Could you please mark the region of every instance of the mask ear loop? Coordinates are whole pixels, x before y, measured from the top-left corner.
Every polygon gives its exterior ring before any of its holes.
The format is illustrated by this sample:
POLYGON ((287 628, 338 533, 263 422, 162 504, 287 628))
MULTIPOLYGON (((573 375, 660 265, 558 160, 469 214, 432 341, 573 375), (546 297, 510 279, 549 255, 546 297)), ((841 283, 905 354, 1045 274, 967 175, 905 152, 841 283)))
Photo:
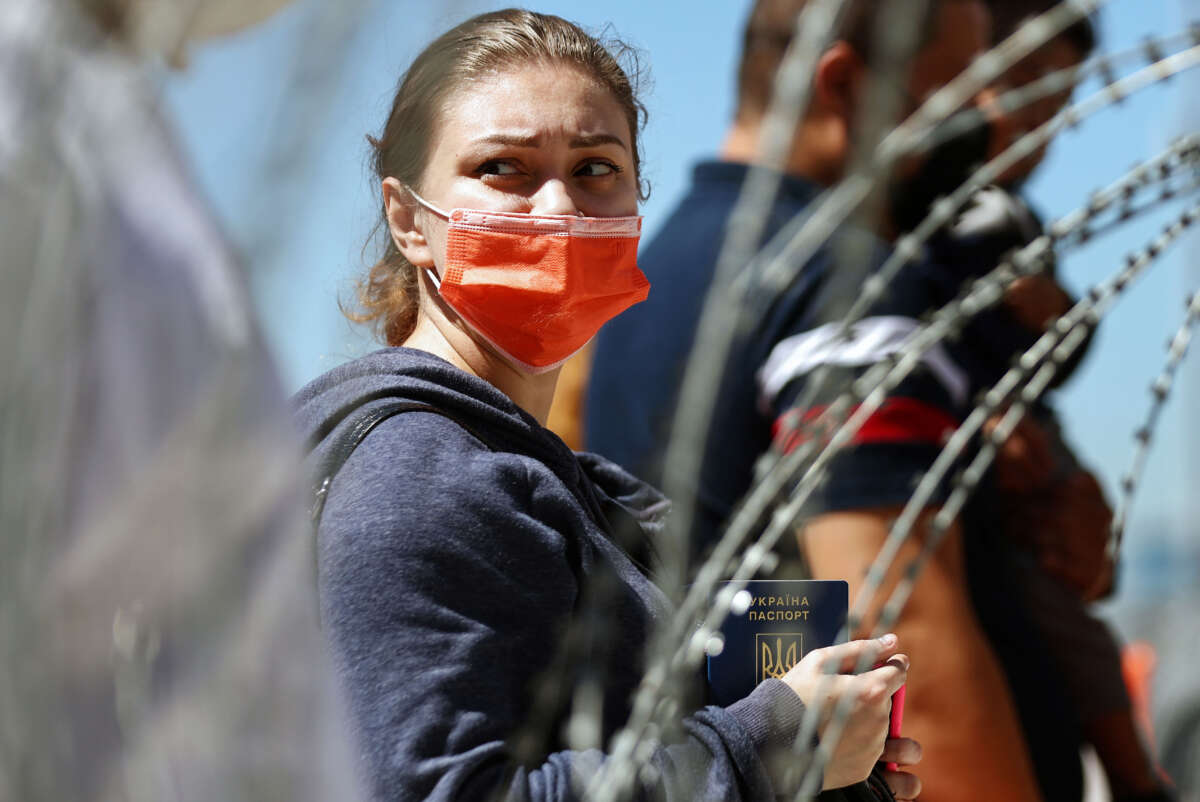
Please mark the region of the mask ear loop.
MULTIPOLYGON (((449 216, 446 212, 422 197, 409 185, 404 185, 405 189, 416 202, 434 214, 443 218, 449 221, 449 216)), ((440 293, 440 288, 441 282, 435 271, 427 266, 424 270, 434 285, 435 289, 440 293)))
POLYGON ((444 219, 449 220, 450 215, 445 211, 423 198, 410 186, 404 185, 408 192, 417 203, 436 215, 444 219))

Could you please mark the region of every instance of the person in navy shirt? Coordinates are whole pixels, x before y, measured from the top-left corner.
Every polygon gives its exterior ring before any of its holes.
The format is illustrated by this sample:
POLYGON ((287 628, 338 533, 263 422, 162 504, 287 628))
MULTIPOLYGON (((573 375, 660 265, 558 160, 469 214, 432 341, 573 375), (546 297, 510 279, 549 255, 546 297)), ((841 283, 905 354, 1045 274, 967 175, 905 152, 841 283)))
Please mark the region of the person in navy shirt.
MULTIPOLYGON (((987 154, 987 129, 935 147, 922 164, 903 164, 887 194, 879 225, 847 224, 805 266, 783 294, 758 301, 749 331, 738 333, 716 394, 713 422, 700 465, 697 520, 690 534, 696 554, 703 554, 752 483, 754 461, 800 419, 813 417, 852 379, 878 360, 894 355, 925 313, 956 296, 963 280, 959 266, 924 257, 906 268, 856 327, 850 344, 833 335, 844 306, 833 255, 850 242, 865 261, 853 269, 866 276, 887 258, 894 235, 921 218, 933 199, 954 189, 987 154), (821 393, 808 400, 809 380, 819 367, 832 376, 821 393)), ((982 620, 976 611, 980 593, 994 606, 1011 596, 1011 589, 967 575, 964 553, 977 545, 957 520, 918 584, 897 627, 928 660, 911 680, 904 727, 926 745, 924 781, 928 797, 1018 800, 1079 798, 1078 725, 1061 699, 1063 690, 1028 618, 1017 612, 1002 620, 982 620)), ((772 82, 802 3, 761 0, 752 9, 744 35, 737 111, 718 160, 697 165, 691 188, 643 254, 642 263, 658 294, 605 328, 598 338, 587 401, 586 445, 652 481, 661 480, 665 446, 677 392, 729 217, 752 163, 772 82)), ((847 577, 854 595, 901 505, 973 404, 971 379, 977 356, 956 342, 932 348, 831 465, 828 479, 810 500, 799 544, 816 578, 847 577)), ((809 208, 817 194, 843 177, 855 136, 859 91, 867 82, 871 32, 881 6, 862 1, 848 6, 840 34, 818 60, 810 106, 799 123, 779 193, 765 226, 764 242, 809 208)), ((990 41, 990 14, 982 3, 948 0, 931 4, 921 43, 902 86, 906 112, 960 72, 990 41)), ((921 541, 912 538, 898 558, 901 566, 913 557, 921 541)), ((934 505, 921 518, 922 536, 934 505)))

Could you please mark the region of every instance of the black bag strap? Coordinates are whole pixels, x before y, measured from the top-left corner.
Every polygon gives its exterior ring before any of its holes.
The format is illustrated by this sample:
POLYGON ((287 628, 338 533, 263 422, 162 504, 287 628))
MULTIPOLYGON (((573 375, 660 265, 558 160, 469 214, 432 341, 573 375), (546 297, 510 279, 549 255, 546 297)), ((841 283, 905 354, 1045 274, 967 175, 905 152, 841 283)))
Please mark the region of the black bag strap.
MULTIPOLYGON (((505 450, 458 417, 442 409, 426 403, 403 400, 396 400, 364 408, 351 413, 352 424, 337 439, 315 472, 316 477, 311 490, 312 503, 310 509, 314 571, 314 577, 318 576, 317 561, 317 541, 318 529, 330 486, 337 474, 354 451, 374 428, 384 421, 398 414, 409 412, 426 412, 441 415, 457 424, 491 451, 496 452, 505 450)), ((579 543, 573 538, 567 540, 567 558, 576 581, 582 585, 584 576, 579 543)))
POLYGON ((491 450, 496 451, 496 446, 458 418, 442 409, 422 402, 398 400, 369 407, 351 415, 353 422, 333 444, 326 458, 321 462, 312 490, 312 501, 310 515, 314 532, 318 526, 332 481, 353 452, 376 426, 395 415, 407 412, 427 412, 437 414, 452 420, 491 450))

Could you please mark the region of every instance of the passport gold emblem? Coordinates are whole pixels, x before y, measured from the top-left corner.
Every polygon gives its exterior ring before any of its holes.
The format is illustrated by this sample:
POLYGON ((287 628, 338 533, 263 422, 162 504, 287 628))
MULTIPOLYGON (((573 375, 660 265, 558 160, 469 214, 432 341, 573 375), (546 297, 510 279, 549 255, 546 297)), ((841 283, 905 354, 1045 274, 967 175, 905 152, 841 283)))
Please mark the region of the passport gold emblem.
POLYGON ((756 684, 770 678, 782 678, 799 660, 803 655, 803 633, 757 633, 755 637, 756 643, 756 684))

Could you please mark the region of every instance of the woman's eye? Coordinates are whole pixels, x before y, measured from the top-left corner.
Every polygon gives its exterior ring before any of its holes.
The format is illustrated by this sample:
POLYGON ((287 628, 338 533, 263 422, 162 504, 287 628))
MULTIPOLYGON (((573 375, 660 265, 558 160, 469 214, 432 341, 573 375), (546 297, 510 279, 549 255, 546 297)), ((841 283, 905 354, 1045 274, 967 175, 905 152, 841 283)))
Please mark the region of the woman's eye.
POLYGON ((510 162, 494 160, 483 163, 477 170, 481 174, 506 176, 519 174, 519 170, 510 162))
POLYGON ((615 174, 621 172, 620 168, 609 162, 597 161, 585 164, 577 171, 577 175, 584 177, 597 177, 615 174))

